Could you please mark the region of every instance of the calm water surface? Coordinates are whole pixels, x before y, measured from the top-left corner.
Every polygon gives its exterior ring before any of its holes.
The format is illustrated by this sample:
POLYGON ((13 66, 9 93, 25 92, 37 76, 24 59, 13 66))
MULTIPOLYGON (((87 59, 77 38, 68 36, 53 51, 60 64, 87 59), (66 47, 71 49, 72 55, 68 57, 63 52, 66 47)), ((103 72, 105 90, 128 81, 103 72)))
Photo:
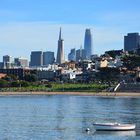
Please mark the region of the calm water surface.
POLYGON ((139 140, 140 138, 140 98, 122 98, 114 97, 116 98, 104 97, 99 97, 69 96, 57 95, 45 96, 8 96, 0 97, 0 140, 132 140, 130 139, 139 140), (136 123, 137 127, 135 131, 113 132, 94 132, 92 125, 93 122, 109 122, 132 123, 136 123), (85 130, 88 127, 92 130, 88 133, 86 133, 85 130))

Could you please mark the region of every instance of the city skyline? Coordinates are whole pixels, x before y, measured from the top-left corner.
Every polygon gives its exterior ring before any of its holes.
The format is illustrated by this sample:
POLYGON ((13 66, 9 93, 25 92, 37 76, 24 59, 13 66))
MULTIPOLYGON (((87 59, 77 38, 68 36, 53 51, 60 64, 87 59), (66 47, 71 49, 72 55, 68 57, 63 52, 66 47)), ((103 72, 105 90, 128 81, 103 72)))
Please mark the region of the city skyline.
POLYGON ((123 49, 123 36, 130 32, 140 32, 140 25, 139 21, 140 15, 139 16, 140 8, 139 10, 140 0, 135 0, 135 2, 127 0, 121 1, 119 0, 114 2, 114 0, 94 1, 90 0, 88 1, 79 1, 81 0, 67 2, 63 0, 58 1, 60 2, 53 1, 49 1, 41 0, 43 1, 31 0, 30 1, 24 0, 6 0, 1 2, 0 9, 0 49, 0 57, 7 54, 12 56, 19 57, 21 56, 29 58, 30 52, 39 50, 48 51, 54 51, 56 56, 57 48, 57 44, 59 28, 62 27, 63 31, 63 37, 65 41, 65 57, 70 51, 70 49, 74 48, 79 49, 81 45, 84 47, 84 32, 86 28, 91 28, 94 37, 93 41, 94 53, 101 54, 108 50, 115 49, 123 49))

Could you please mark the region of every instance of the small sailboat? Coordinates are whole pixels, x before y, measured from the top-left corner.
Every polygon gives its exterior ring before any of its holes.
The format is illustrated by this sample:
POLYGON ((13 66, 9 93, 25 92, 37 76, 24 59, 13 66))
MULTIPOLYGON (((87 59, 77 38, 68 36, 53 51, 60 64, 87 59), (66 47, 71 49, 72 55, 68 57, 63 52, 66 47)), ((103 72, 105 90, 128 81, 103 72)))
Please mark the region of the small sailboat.
POLYGON ((98 131, 124 131, 133 130, 137 127, 136 126, 135 124, 127 124, 113 123, 93 123, 94 129, 98 131))

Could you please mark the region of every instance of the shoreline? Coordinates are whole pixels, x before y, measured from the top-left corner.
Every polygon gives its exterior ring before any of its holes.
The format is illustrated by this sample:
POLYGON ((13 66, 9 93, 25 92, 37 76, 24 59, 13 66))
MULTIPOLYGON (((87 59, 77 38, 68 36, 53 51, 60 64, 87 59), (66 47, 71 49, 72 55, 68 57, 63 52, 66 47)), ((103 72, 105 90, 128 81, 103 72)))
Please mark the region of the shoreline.
POLYGON ((13 96, 11 95, 16 96, 23 96, 38 95, 68 95, 83 96, 95 96, 99 97, 97 96, 102 97, 140 97, 140 91, 139 93, 137 92, 62 92, 64 91, 60 92, 47 92, 43 91, 45 92, 40 91, 34 92, 28 91, 30 92, 0 92, 0 96, 13 96))

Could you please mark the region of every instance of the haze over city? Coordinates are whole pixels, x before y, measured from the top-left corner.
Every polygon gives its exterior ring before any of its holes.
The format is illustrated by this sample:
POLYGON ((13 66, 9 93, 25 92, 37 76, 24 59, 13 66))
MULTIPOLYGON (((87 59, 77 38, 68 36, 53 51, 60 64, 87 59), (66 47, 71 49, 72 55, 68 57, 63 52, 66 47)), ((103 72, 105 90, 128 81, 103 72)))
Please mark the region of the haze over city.
POLYGON ((140 1, 138 0, 133 1, 129 0, 120 0, 116 1, 112 0, 96 1, 91 0, 85 1, 78 0, 76 1, 73 0, 69 1, 60 0, 58 1, 54 0, 50 1, 43 0, 39 1, 35 0, 5 0, 0 2, 0 49, 0 59, 6 54, 17 57, 21 56, 29 58, 30 52, 33 50, 54 51, 56 56, 58 36, 59 34, 59 28, 62 27, 62 36, 64 40, 65 56, 69 53, 70 49, 75 47, 77 49, 84 45, 84 37, 85 29, 89 27, 92 31, 93 39, 93 54, 99 54, 103 53, 107 50, 119 49, 123 49, 123 36, 130 32, 139 32, 140 28, 140 14, 139 16, 140 11, 139 9, 140 1))
POLYGON ((0 0, 0 111, 0 140, 93 140, 126 140, 131 139, 136 140, 140 139, 140 46, 140 0, 0 0))

